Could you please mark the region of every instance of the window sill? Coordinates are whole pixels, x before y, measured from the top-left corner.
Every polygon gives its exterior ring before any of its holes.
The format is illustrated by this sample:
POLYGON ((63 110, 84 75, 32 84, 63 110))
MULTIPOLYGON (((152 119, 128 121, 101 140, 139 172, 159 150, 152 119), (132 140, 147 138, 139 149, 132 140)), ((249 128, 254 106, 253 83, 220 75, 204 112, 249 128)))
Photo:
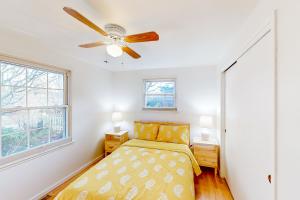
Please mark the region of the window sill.
POLYGON ((41 146, 34 149, 29 150, 25 152, 24 152, 14 155, 0 159, 0 171, 9 168, 19 165, 27 161, 40 157, 49 153, 57 150, 70 145, 74 143, 75 141, 72 140, 72 138, 68 138, 54 143, 41 146))
POLYGON ((177 108, 145 108, 144 106, 143 110, 148 111, 176 111, 177 113, 177 108))

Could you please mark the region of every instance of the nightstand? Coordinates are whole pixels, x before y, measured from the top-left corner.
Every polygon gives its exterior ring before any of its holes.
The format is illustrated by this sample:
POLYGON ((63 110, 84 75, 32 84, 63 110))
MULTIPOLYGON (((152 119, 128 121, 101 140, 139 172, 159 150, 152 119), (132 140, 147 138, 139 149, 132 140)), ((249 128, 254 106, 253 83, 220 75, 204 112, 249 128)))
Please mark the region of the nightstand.
POLYGON ((210 167, 215 169, 215 175, 217 175, 218 169, 219 145, 217 141, 215 140, 211 140, 205 141, 200 139, 202 138, 194 138, 193 143, 193 147, 194 155, 199 165, 205 167, 210 167))
POLYGON ((120 131, 120 132, 113 133, 115 132, 109 132, 105 134, 105 156, 106 156, 111 153, 115 150, 122 144, 127 141, 128 141, 128 131, 120 131))

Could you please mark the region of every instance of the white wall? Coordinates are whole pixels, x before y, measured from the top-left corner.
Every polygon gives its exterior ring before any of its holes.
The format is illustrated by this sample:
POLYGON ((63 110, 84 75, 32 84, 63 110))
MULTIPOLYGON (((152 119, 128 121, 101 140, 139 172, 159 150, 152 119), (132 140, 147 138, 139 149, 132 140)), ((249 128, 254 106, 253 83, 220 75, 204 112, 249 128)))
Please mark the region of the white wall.
POLYGON ((240 55, 241 57, 241 52, 244 52, 245 48, 248 48, 250 43, 254 42, 253 41, 256 37, 259 31, 261 31, 271 19, 272 17, 272 13, 274 9, 273 2, 273 0, 260 0, 259 2, 251 14, 236 33, 234 38, 230 43, 229 47, 229 51, 224 55, 223 60, 220 65, 219 68, 226 68, 232 64, 240 55))
POLYGON ((204 67, 190 67, 184 68, 164 69, 146 70, 122 72, 117 72, 113 74, 113 85, 115 109, 123 112, 124 118, 123 128, 130 130, 131 134, 133 133, 132 129, 133 121, 136 120, 172 121, 183 122, 189 122, 191 125, 191 136, 196 135, 200 133, 199 118, 202 115, 210 115, 216 118, 217 100, 217 71, 215 66, 206 66, 204 67), (144 104, 143 93, 143 80, 148 78, 176 78, 177 82, 177 103, 178 111, 143 111, 142 109, 144 104))
POLYGON ((23 200, 30 199, 69 174, 103 153, 103 135, 106 130, 110 128, 111 110, 111 72, 102 70, 98 67, 88 65, 77 61, 73 58, 56 54, 55 50, 50 50, 37 40, 29 36, 11 31, 0 29, 0 52, 3 53, 43 63, 50 64, 69 69, 72 71, 72 82, 71 86, 72 98, 72 127, 74 143, 70 145, 14 167, 6 169, 0 171, 0 199, 7 200, 23 200))

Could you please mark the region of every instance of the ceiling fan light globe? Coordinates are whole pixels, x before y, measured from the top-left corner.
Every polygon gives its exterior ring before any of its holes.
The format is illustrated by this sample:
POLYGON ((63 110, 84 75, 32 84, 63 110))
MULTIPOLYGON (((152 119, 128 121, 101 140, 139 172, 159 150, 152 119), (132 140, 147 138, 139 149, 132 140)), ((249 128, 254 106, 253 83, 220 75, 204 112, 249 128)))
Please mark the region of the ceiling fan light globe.
POLYGON ((115 44, 111 44, 113 45, 107 45, 106 50, 109 55, 113 57, 118 57, 122 55, 123 53, 122 48, 119 46, 115 44))

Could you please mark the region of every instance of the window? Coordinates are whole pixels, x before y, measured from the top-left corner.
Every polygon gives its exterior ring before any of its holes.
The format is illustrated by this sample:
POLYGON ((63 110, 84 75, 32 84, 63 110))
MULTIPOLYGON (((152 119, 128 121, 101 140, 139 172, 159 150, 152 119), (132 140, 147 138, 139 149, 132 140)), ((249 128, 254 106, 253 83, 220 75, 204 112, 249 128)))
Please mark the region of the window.
POLYGON ((1 76, 0 99, 1 115, 0 144, 1 150, 0 159, 11 157, 22 154, 30 152, 40 147, 44 147, 48 145, 53 145, 69 138, 68 129, 68 89, 67 91, 68 80, 67 71, 57 71, 45 68, 28 65, 18 64, 0 60, 0 72, 1 76))
POLYGON ((144 80, 144 105, 145 109, 151 109, 170 110, 176 110, 176 83, 175 79, 164 79, 162 80, 144 80))

